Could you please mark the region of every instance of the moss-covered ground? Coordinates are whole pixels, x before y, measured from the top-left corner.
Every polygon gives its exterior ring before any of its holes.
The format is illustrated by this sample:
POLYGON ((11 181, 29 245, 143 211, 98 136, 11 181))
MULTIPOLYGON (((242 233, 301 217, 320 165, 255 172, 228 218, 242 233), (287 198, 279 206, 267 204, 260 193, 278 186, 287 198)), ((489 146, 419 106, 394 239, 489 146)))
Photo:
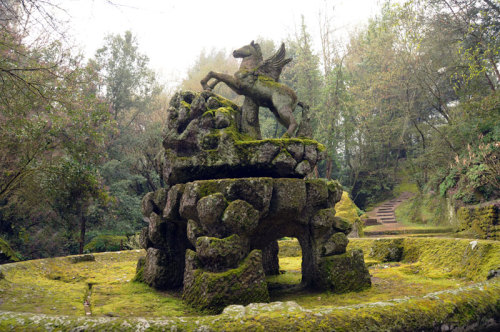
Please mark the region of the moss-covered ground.
POLYGON ((92 314, 98 316, 148 316, 152 317, 167 316, 191 315, 196 313, 181 301, 180 294, 158 292, 141 283, 133 282, 137 261, 140 256, 146 254, 141 249, 114 253, 106 253, 94 254, 95 261, 88 261, 77 263, 71 263, 70 259, 64 257, 29 261, 1 266, 5 278, 0 281, 0 310, 67 315, 85 315, 83 303, 90 290, 90 300, 92 314))
MULTIPOLYGON (((362 249, 365 254, 365 260, 372 278, 372 285, 370 289, 359 292, 351 292, 344 294, 334 294, 322 292, 312 293, 308 291, 301 291, 293 293, 271 292, 271 301, 294 301, 303 307, 308 309, 340 306, 391 300, 397 298, 422 296, 428 293, 433 292, 452 289, 472 284, 476 281, 485 280, 488 270, 500 267, 500 244, 492 241, 485 241, 477 244, 472 251, 469 240, 441 239, 403 239, 403 256, 401 261, 395 262, 382 262, 379 257, 374 257, 377 252, 377 246, 387 246, 387 243, 395 242, 396 239, 379 240, 369 239, 351 239, 348 249, 362 249)), ((285 257, 279 256, 280 268, 284 273, 277 276, 268 277, 268 282, 287 284, 299 284, 301 280, 301 256, 285 257)), ((299 245, 297 239, 288 239, 280 242, 280 247, 287 247, 287 252, 291 252, 291 247, 299 245)))
MULTIPOLYGON (((500 268, 500 244, 496 241, 473 241, 461 239, 406 238, 402 239, 351 239, 348 249, 363 249, 372 277, 372 288, 363 291, 340 294, 299 291, 293 293, 271 292, 271 301, 294 301, 300 305, 296 311, 280 312, 285 304, 272 305, 254 313, 248 308, 243 316, 234 317, 232 313, 207 317, 183 304, 178 293, 159 292, 133 280, 137 258, 145 253, 141 250, 95 254, 95 261, 73 263, 67 258, 57 258, 16 263, 0 266, 6 278, 0 281, 0 330, 22 328, 34 330, 54 329, 58 330, 83 329, 137 330, 139 326, 145 330, 161 330, 173 328, 192 330, 205 326, 209 331, 239 326, 244 330, 282 330, 288 327, 300 330, 318 329, 329 330, 334 326, 340 330, 410 330, 440 326, 445 323, 451 326, 464 326, 500 314, 500 280, 496 278, 485 282, 489 270, 500 268), (83 301, 90 291, 92 317, 84 317, 83 301), (387 256, 384 251, 400 248, 400 255, 387 256), (383 262, 384 257, 398 257, 398 261, 383 262)), ((300 284, 301 256, 289 248, 299 243, 294 239, 286 241, 289 251, 296 253, 292 256, 280 256, 280 269, 284 271, 281 275, 267 278, 270 283, 300 284)))

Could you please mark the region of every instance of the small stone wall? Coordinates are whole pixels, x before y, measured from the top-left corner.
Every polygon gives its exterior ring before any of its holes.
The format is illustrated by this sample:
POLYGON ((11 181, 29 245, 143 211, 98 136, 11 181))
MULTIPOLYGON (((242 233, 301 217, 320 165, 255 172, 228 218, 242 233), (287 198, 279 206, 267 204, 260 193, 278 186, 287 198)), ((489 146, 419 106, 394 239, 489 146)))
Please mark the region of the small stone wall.
POLYGON ((462 207, 457 210, 458 228, 461 231, 471 231, 479 237, 483 239, 500 240, 500 203, 476 207, 462 207))

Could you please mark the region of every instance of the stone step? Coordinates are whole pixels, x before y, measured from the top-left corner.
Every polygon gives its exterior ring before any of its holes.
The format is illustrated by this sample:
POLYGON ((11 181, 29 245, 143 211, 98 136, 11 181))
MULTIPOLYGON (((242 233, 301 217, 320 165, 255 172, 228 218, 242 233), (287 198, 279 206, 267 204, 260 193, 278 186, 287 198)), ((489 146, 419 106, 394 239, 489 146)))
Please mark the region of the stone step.
POLYGON ((369 219, 364 219, 363 221, 365 226, 378 225, 380 224, 377 219, 371 218, 367 218, 369 219))
POLYGON ((393 221, 396 222, 396 219, 394 218, 378 218, 382 221, 385 222, 389 221, 393 221))
POLYGON ((376 211, 380 212, 383 211, 393 211, 393 209, 391 208, 380 208, 376 211))
POLYGON ((393 214, 377 214, 376 216, 379 218, 395 218, 395 215, 393 214))
POLYGON ((383 221, 384 224, 393 223, 397 223, 397 221, 395 220, 391 220, 389 221, 383 221))

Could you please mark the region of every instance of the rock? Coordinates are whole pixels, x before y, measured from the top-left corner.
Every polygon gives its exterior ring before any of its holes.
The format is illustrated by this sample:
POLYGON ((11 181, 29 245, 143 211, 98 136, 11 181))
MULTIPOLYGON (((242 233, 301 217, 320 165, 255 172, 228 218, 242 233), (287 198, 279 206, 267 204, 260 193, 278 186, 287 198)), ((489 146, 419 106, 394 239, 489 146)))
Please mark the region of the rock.
POLYGON ((202 116, 202 114, 206 112, 207 110, 207 106, 205 102, 205 100, 201 95, 197 95, 191 104, 191 113, 193 118, 196 118, 202 116))
POLYGON ((328 196, 328 202, 329 206, 327 207, 334 207, 336 203, 337 203, 341 200, 343 191, 342 185, 337 181, 333 180, 329 180, 328 182, 327 180, 328 196))
POLYGON ((95 256, 91 254, 86 254, 82 255, 68 256, 68 260, 73 264, 79 263, 82 262, 86 262, 95 261, 95 256))
POLYGON ((200 263, 196 252, 192 250, 188 249, 187 248, 185 255, 185 266, 183 280, 183 288, 188 288, 192 287, 193 284, 195 279, 194 278, 194 270, 200 269, 201 267, 201 263, 200 263))
POLYGON ((365 265, 363 258, 363 254, 361 250, 352 250, 340 255, 336 255, 320 258, 319 265, 320 276, 318 280, 320 289, 328 290, 334 293, 342 293, 352 291, 357 291, 371 287, 371 282, 370 275, 365 265))
POLYGON ((493 269, 488 271, 487 280, 498 277, 500 277, 500 269, 493 269))
POLYGON ((287 150, 296 161, 298 162, 302 161, 304 154, 304 145, 300 144, 291 144, 287 146, 287 150))
POLYGON ((278 256, 279 250, 278 241, 272 241, 262 250, 263 266, 266 277, 268 275, 279 275, 279 260, 278 256))
POLYGON ((187 236, 192 245, 195 246, 197 238, 205 234, 202 228, 198 224, 197 222, 191 219, 187 221, 187 236))
POLYGON ((171 104, 167 114, 168 122, 163 143, 165 150, 161 157, 162 163, 162 175, 166 183, 170 185, 203 179, 230 178, 238 178, 252 176, 263 176, 303 178, 308 170, 312 170, 323 154, 324 146, 313 140, 305 138, 292 138, 257 140, 249 136, 242 135, 238 132, 240 115, 240 108, 228 100, 214 94, 209 96, 203 93, 181 92, 171 104), (301 163, 301 167, 295 167, 301 163))
POLYGON ((302 180, 285 178, 274 179, 274 187, 270 210, 270 217, 279 215, 281 218, 296 217, 300 215, 305 206, 306 200, 306 192, 305 184, 302 180))
POLYGON ((164 251, 154 248, 148 248, 143 270, 143 275, 142 280, 149 285, 158 289, 174 289, 182 286, 184 270, 184 256, 179 257, 178 252, 164 251))
POLYGON ((227 206, 227 202, 224 196, 220 193, 214 193, 216 194, 209 195, 202 198, 198 201, 196 206, 198 215, 198 219, 201 225, 208 235, 214 236, 221 233, 217 233, 221 226, 220 220, 227 206))
POLYGON ((235 200, 244 200, 250 204, 258 211, 260 216, 266 215, 268 211, 273 191, 273 179, 269 178, 250 178, 248 179, 235 179, 229 183, 228 183, 226 192, 228 200, 234 201, 235 200))
POLYGON ((311 145, 306 145, 305 148, 304 159, 306 159, 310 164, 315 165, 318 158, 318 152, 315 146, 311 145))
POLYGON ((164 187, 166 188, 161 188, 154 192, 153 199, 153 200, 155 207, 154 212, 161 215, 161 211, 163 211, 164 210, 167 199, 168 191, 169 193, 168 187, 164 187))
POLYGON ((156 213, 152 212, 150 216, 150 219, 148 233, 148 238, 151 242, 153 246, 158 247, 165 247, 169 244, 166 243, 166 235, 168 227, 167 222, 158 215, 156 213))
POLYGON ((146 260, 146 256, 143 256, 139 257, 136 267, 136 274, 134 278, 134 281, 138 281, 143 282, 143 276, 144 268, 146 260))
POLYGON ((179 214, 180 202, 184 189, 184 184, 177 184, 171 188, 168 192, 167 198, 163 212, 163 217, 171 221, 173 221, 181 219, 179 214))
POLYGON ((401 261, 403 253, 403 237, 398 239, 376 239, 371 249, 370 256, 382 262, 397 262, 401 261))
POLYGON ((217 98, 213 97, 209 97, 207 101, 207 105, 209 109, 217 109, 222 106, 223 106, 219 100, 217 98))
POLYGON ((325 180, 319 179, 310 179, 306 181, 307 201, 307 205, 313 207, 321 207, 326 208, 327 201, 329 196, 329 192, 325 180))
POLYGON ((200 197, 198 190, 199 188, 196 183, 190 183, 185 186, 180 202, 179 207, 179 213, 182 218, 186 220, 192 219, 196 220, 198 219, 197 210, 197 203, 200 197))
POLYGON ((298 164, 297 165, 295 169, 296 173, 301 175, 304 176, 308 175, 312 170, 310 166, 310 164, 307 160, 303 160, 298 164))
POLYGON ((144 227, 141 231, 141 232, 139 236, 139 243, 141 247, 142 248, 146 250, 153 245, 150 239, 149 238, 149 227, 144 227))
POLYGON ((216 111, 215 116, 215 128, 218 129, 223 129, 229 127, 231 123, 231 115, 230 111, 226 111, 224 108, 220 108, 216 111))
POLYGON ((248 251, 247 246, 244 240, 240 238, 236 233, 230 236, 222 239, 213 237, 201 236, 196 241, 196 252, 199 259, 203 266, 208 270, 212 272, 217 272, 236 267, 239 261, 247 255, 248 251))
POLYGON ((222 222, 225 227, 229 232, 238 234, 243 235, 250 235, 253 230, 257 227, 259 219, 259 212, 250 204, 245 201, 241 200, 236 200, 231 202, 225 211, 222 218, 222 222))
POLYGON ((155 204, 153 200, 154 196, 154 192, 148 192, 143 198, 141 202, 141 210, 142 214, 146 217, 149 217, 151 213, 155 211, 158 212, 158 208, 155 204))
POLYGON ((267 142, 262 144, 257 148, 257 149, 256 153, 252 155, 250 161, 256 164, 270 164, 279 152, 280 148, 278 145, 274 144, 271 142, 267 142))
POLYGON ((329 256, 333 255, 342 254, 346 252, 346 248, 348 244, 348 240, 345 234, 340 232, 337 232, 330 237, 327 242, 323 245, 322 256, 329 256))
POLYGON ((346 219, 342 217, 337 217, 336 215, 333 219, 333 227, 336 231, 341 232, 342 232, 347 235, 348 234, 352 231, 352 226, 350 222, 346 219))
POLYGON ((272 312, 291 313, 295 313, 308 312, 305 310, 298 304, 294 301, 285 301, 287 302, 275 301, 277 302, 263 303, 252 303, 246 306, 239 305, 235 305, 229 306, 225 308, 222 314, 232 315, 236 315, 241 317, 246 316, 258 316, 256 315, 272 312))
POLYGON ((318 211, 311 220, 311 225, 313 233, 315 238, 327 238, 331 235, 332 231, 332 227, 335 221, 335 209, 330 208, 328 209, 323 209, 318 211))
POLYGON ((232 269, 222 272, 211 272, 200 269, 194 269, 187 274, 188 282, 184 282, 183 298, 186 302, 199 309, 216 314, 221 312, 228 304, 239 304, 244 305, 256 302, 269 302, 269 295, 262 265, 262 258, 260 250, 253 250, 237 268, 232 269))
POLYGON ((297 163, 293 157, 286 150, 282 150, 274 159, 271 164, 273 165, 276 171, 279 176, 286 176, 290 173, 290 169, 294 169, 297 164, 297 163))

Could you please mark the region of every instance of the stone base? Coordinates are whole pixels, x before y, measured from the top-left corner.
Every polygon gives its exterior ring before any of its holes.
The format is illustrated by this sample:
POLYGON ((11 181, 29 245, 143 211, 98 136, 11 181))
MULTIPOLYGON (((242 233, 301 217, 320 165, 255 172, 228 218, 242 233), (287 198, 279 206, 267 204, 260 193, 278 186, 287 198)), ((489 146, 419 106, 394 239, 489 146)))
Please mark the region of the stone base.
POLYGON ((238 123, 241 116, 239 107, 223 97, 208 92, 198 93, 184 91, 176 94, 171 100, 167 115, 168 119, 163 145, 165 149, 158 157, 162 168, 162 176, 166 183, 170 185, 204 179, 260 177, 280 177, 303 178, 313 170, 317 163, 325 158, 325 147, 321 144, 314 140, 306 138, 258 139, 241 133, 238 123))
POLYGON ((343 293, 351 291, 357 291, 371 287, 371 282, 370 275, 365 265, 362 250, 352 250, 340 255, 336 255, 320 258, 319 267, 320 276, 318 285, 321 289, 328 290, 334 293, 343 293))
POLYGON ((182 287, 184 265, 184 261, 174 254, 153 248, 148 248, 146 257, 138 268, 138 274, 141 274, 142 281, 157 289, 173 289, 182 287), (142 273, 139 271, 142 267, 142 273))
POLYGON ((279 260, 278 256, 279 250, 278 241, 271 241, 268 246, 267 246, 262 250, 263 262, 264 271, 266 276, 275 275, 279 275, 279 260))
POLYGON ((260 250, 253 250, 249 254, 240 264, 237 268, 232 269, 222 272, 211 272, 201 269, 194 269, 188 268, 193 261, 193 257, 187 257, 194 254, 192 251, 187 253, 186 264, 187 265, 184 285, 183 298, 186 302, 199 309, 213 313, 220 313, 227 305, 234 304, 240 304, 244 305, 256 302, 269 302, 269 295, 262 265, 262 256, 260 250))

